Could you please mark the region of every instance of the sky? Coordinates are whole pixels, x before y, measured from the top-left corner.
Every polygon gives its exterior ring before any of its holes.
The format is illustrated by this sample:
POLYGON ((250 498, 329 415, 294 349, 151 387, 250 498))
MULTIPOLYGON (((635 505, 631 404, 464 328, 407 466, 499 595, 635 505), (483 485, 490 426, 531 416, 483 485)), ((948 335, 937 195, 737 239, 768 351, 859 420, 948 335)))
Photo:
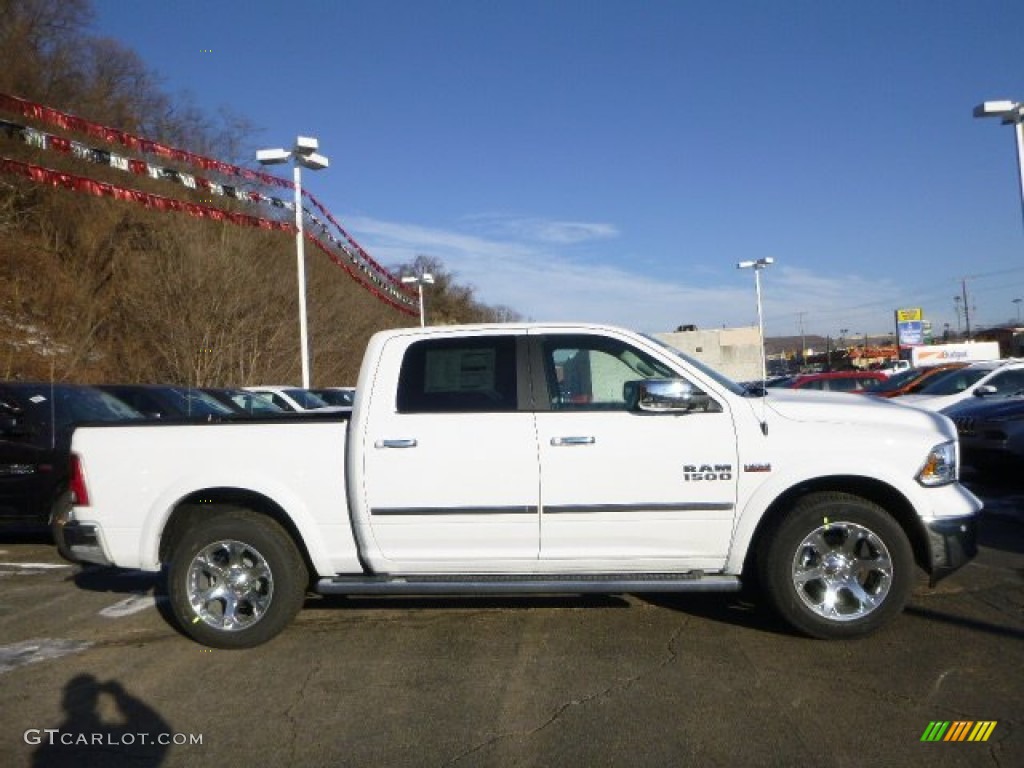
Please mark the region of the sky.
POLYGON ((290 147, 297 135, 317 137, 331 167, 302 180, 378 262, 395 266, 422 254, 438 258, 485 303, 507 305, 531 320, 605 322, 649 332, 757 324, 753 271, 736 269, 739 261, 772 256, 776 263, 761 273, 766 335, 888 333, 896 308, 920 307, 937 334, 966 324, 953 299, 966 291, 972 329, 1017 320, 1024 295, 1024 224, 1013 127, 972 117, 973 107, 985 100, 1024 100, 1024 67, 1019 60, 1024 4, 1018 0, 630 0, 95 0, 94 34, 114 38, 137 52, 171 94, 184 93, 212 114, 223 107, 257 125, 253 148, 290 147))

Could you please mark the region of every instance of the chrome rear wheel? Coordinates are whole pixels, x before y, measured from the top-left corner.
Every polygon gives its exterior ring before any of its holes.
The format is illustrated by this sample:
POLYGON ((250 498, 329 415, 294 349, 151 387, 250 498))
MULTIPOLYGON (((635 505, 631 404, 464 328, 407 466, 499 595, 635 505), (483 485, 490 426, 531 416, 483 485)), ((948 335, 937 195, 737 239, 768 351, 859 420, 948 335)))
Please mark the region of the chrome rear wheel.
POLYGON ((247 509, 231 506, 204 508, 204 517, 193 522, 173 545, 168 571, 168 590, 172 612, 180 628, 197 641, 216 648, 247 648, 266 642, 287 626, 304 602, 308 571, 294 541, 281 525, 269 517, 247 509))
POLYGON ((223 631, 241 631, 247 629, 262 619, 271 605, 274 591, 274 576, 263 555, 253 546, 237 540, 221 540, 204 547, 192 560, 186 576, 189 602, 197 617, 207 625, 223 631))

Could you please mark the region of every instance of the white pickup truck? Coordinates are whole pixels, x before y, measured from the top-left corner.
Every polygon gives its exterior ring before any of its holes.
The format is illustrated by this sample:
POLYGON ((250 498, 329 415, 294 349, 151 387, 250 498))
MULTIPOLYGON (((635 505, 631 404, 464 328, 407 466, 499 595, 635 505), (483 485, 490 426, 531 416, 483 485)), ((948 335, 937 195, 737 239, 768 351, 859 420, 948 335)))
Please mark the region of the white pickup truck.
POLYGON ((395 330, 375 334, 365 354, 351 416, 228 423, 86 426, 73 433, 71 501, 54 519, 53 530, 61 551, 74 561, 166 572, 170 606, 181 628, 200 643, 223 648, 251 647, 272 638, 291 621, 310 591, 329 594, 623 593, 738 590, 744 577, 756 579, 769 603, 794 627, 816 638, 840 638, 870 632, 902 610, 915 581, 915 563, 937 581, 975 555, 975 521, 982 503, 959 483, 956 429, 946 417, 886 402, 818 392, 747 390, 650 337, 601 326, 520 324, 395 330))

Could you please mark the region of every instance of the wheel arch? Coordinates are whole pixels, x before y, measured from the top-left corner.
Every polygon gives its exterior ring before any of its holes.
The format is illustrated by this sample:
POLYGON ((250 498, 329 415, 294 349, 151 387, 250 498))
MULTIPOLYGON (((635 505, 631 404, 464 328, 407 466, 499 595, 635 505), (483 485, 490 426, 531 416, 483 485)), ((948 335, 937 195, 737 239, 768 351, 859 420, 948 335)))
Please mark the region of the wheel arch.
POLYGON ((233 487, 213 487, 191 492, 175 505, 164 525, 160 537, 158 552, 159 561, 165 566, 169 563, 175 546, 186 530, 201 520, 227 508, 242 508, 267 517, 280 525, 292 540, 300 554, 312 582, 316 570, 304 540, 294 521, 280 505, 268 496, 253 490, 233 487))
POLYGON ((870 477, 850 475, 834 475, 805 480, 791 486, 778 495, 769 505, 757 523, 749 540, 746 555, 743 562, 743 575, 749 577, 756 573, 758 552, 764 537, 769 535, 800 498, 819 492, 839 492, 857 496, 877 504, 897 522, 907 537, 914 555, 915 563, 927 572, 931 570, 927 534, 912 504, 902 492, 883 481, 870 477))

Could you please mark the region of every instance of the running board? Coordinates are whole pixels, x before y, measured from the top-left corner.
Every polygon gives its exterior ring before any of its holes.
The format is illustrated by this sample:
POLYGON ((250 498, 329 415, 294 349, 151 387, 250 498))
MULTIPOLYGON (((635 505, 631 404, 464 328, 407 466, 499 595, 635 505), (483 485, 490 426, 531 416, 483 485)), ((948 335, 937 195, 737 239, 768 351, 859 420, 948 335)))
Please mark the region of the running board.
POLYGON ((336 595, 365 595, 370 594, 415 595, 541 594, 567 594, 598 593, 609 594, 655 592, 733 592, 741 590, 739 577, 717 574, 706 575, 701 571, 683 573, 607 574, 496 574, 397 576, 340 576, 318 580, 314 591, 319 594, 336 595))

